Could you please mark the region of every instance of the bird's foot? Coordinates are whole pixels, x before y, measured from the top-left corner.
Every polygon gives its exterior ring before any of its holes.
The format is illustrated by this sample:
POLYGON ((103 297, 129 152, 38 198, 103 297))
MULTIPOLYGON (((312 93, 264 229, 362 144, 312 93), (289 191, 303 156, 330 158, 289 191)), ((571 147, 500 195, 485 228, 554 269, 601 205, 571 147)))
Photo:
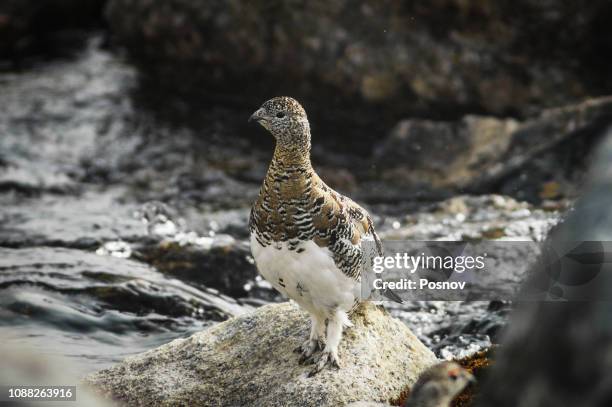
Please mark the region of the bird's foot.
POLYGON ((328 349, 324 349, 320 354, 315 362, 315 365, 311 371, 309 372, 308 377, 312 377, 321 371, 327 366, 335 368, 341 368, 340 363, 338 355, 336 350, 328 349))
POLYGON ((302 344, 295 348, 293 351, 300 354, 299 363, 302 364, 309 364, 314 363, 313 354, 319 349, 323 349, 323 344, 317 339, 308 339, 302 344))
POLYGON ((293 350, 294 353, 301 353, 307 348, 311 341, 310 339, 309 339, 295 347, 293 350))

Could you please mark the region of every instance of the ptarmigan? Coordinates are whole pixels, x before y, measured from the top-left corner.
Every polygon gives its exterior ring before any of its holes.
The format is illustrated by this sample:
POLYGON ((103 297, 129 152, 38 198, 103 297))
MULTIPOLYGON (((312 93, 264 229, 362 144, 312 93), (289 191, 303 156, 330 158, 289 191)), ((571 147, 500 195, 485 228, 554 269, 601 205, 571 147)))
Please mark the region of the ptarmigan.
POLYGON ((470 383, 476 382, 474 376, 455 362, 446 361, 435 365, 426 370, 419 378, 411 390, 410 394, 403 407, 449 407, 452 400, 470 383))
POLYGON ((265 102, 248 120, 255 120, 274 136, 276 143, 273 157, 258 197, 252 208, 250 218, 251 250, 259 272, 275 289, 296 302, 309 313, 312 322, 310 337, 296 350, 302 354, 300 361, 316 364, 310 375, 320 372, 326 365, 339 367, 338 349, 344 327, 352 326, 348 316, 360 299, 360 268, 365 256, 382 255, 382 245, 374 229, 372 220, 368 213, 356 203, 327 186, 314 171, 310 161, 311 135, 306 112, 296 100, 288 97, 277 97, 265 102), (319 354, 314 354, 318 348, 323 348, 319 354), (372 244, 364 245, 368 239, 372 244))

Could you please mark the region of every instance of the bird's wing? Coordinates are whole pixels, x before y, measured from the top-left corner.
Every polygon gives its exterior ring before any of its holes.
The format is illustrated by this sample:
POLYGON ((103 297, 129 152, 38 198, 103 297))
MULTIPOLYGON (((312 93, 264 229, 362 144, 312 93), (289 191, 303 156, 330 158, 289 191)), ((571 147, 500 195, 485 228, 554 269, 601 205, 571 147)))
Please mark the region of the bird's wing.
POLYGON ((321 181, 317 192, 319 196, 318 201, 320 208, 313 219, 313 225, 316 231, 315 243, 325 246, 330 250, 339 269, 344 273, 352 278, 359 279, 364 256, 371 257, 382 254, 382 244, 374 229, 373 222, 367 211, 349 198, 342 195, 331 189, 321 181), (363 241, 374 241, 375 249, 371 253, 364 249, 363 241))
MULTIPOLYGON (((384 250, 381 241, 375 230, 372 218, 365 209, 350 199, 325 186, 328 190, 323 212, 327 212, 331 218, 333 212, 338 217, 340 225, 344 221, 348 226, 345 233, 338 236, 341 240, 332 239, 331 243, 336 243, 328 246, 333 254, 336 265, 346 274, 356 279, 360 279, 363 262, 372 262, 374 257, 384 255, 384 250), (364 245, 363 241, 374 241, 375 247, 364 245)), ((402 299, 394 292, 388 289, 384 289, 379 292, 385 298, 398 303, 403 303, 402 299)), ((336 228, 337 231, 343 228, 336 228)))
POLYGON ((375 230, 373 220, 367 211, 349 198, 344 197, 350 221, 359 232, 362 239, 366 235, 371 237, 375 242, 377 254, 382 257, 383 253, 383 248, 381 240, 375 230))
MULTIPOLYGON (((347 204, 350 218, 362 232, 362 236, 370 237, 374 240, 376 247, 376 253, 363 253, 368 257, 367 261, 373 261, 372 258, 376 256, 383 256, 384 250, 381 241, 374 228, 373 222, 370 216, 366 210, 348 198, 344 198, 348 201, 347 204)), ((384 297, 398 303, 403 303, 403 300, 394 292, 386 288, 380 291, 383 297, 384 297)))

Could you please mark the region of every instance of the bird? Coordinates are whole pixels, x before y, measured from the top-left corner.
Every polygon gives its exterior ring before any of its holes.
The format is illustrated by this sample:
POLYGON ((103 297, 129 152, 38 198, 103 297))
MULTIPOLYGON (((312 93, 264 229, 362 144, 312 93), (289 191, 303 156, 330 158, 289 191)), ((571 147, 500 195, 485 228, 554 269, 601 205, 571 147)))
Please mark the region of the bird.
POLYGON ((455 362, 449 361, 445 361, 434 365, 421 374, 419 378, 412 388, 409 396, 402 407, 449 407, 452 401, 467 385, 476 381, 473 375, 455 362))
MULTIPOLYGON (((411 389, 409 396, 402 405, 402 407, 450 407, 453 400, 468 384, 477 382, 475 378, 472 374, 455 362, 449 361, 443 361, 430 367, 423 372, 411 389)), ((393 407, 386 403, 371 401, 359 401, 348 404, 347 407, 393 407)))
POLYGON ((258 195, 251 209, 249 223, 251 252, 259 273, 278 291, 295 302, 309 314, 311 323, 310 333, 307 339, 294 350, 300 354, 299 363, 315 365, 308 376, 316 375, 326 367, 337 368, 341 366, 338 350, 344 328, 351 327, 350 316, 360 302, 360 278, 362 262, 383 254, 382 243, 374 228, 373 220, 366 210, 349 198, 333 190, 316 174, 311 161, 311 130, 305 109, 294 98, 283 96, 267 100, 248 118, 267 130, 275 139, 274 153, 258 195))

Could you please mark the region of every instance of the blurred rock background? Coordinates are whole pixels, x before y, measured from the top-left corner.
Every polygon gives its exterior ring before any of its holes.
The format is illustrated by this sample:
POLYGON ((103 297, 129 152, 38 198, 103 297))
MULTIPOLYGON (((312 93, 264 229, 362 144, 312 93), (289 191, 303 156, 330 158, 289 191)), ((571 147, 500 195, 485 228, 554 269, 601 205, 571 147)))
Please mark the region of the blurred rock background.
MULTIPOLYGON (((319 163, 334 166, 339 160, 327 150, 351 157, 347 170, 359 181, 383 180, 384 188, 375 188, 377 197, 399 185, 408 197, 419 195, 430 197, 463 189, 479 192, 501 192, 534 202, 551 197, 573 196, 598 128, 569 137, 583 129, 572 126, 576 120, 587 126, 599 126, 599 115, 584 123, 579 112, 568 112, 565 129, 557 126, 557 117, 546 117, 537 124, 536 134, 514 133, 515 126, 535 124, 531 120, 547 108, 578 104, 589 98, 609 94, 612 86, 609 76, 612 36, 606 28, 612 9, 608 2, 540 2, 525 0, 511 3, 447 0, 428 2, 369 1, 361 2, 342 1, 237 2, 216 3, 170 0, 160 2, 115 0, 107 4, 106 16, 113 42, 123 46, 141 71, 141 81, 152 81, 182 99, 214 105, 225 99, 239 106, 250 107, 275 94, 289 94, 303 100, 314 124, 315 141, 321 137, 319 163), (491 162, 508 166, 500 170, 491 169, 491 162), (543 127, 553 127, 545 134, 538 134, 543 127)), ((186 116, 197 116, 197 110, 187 109, 186 116)), ((609 117, 609 106, 599 113, 609 117)))
MULTIPOLYGON (((295 95, 313 101, 326 115, 335 116, 335 111, 320 106, 323 88, 348 105, 377 105, 390 114, 425 116, 456 120, 463 112, 523 116, 541 109, 579 101, 586 97, 605 93, 612 85, 601 59, 611 48, 611 39, 606 28, 612 9, 608 2, 596 1, 587 3, 522 0, 511 4, 460 0, 438 0, 430 2, 368 1, 360 2, 338 1, 238 2, 215 3, 181 0, 148 1, 114 0, 109 2, 106 16, 112 35, 148 73, 163 78, 166 85, 200 93, 201 86, 227 93, 228 85, 258 91, 277 93, 291 89, 295 95)), ((371 116, 371 122, 381 119, 371 116)))

